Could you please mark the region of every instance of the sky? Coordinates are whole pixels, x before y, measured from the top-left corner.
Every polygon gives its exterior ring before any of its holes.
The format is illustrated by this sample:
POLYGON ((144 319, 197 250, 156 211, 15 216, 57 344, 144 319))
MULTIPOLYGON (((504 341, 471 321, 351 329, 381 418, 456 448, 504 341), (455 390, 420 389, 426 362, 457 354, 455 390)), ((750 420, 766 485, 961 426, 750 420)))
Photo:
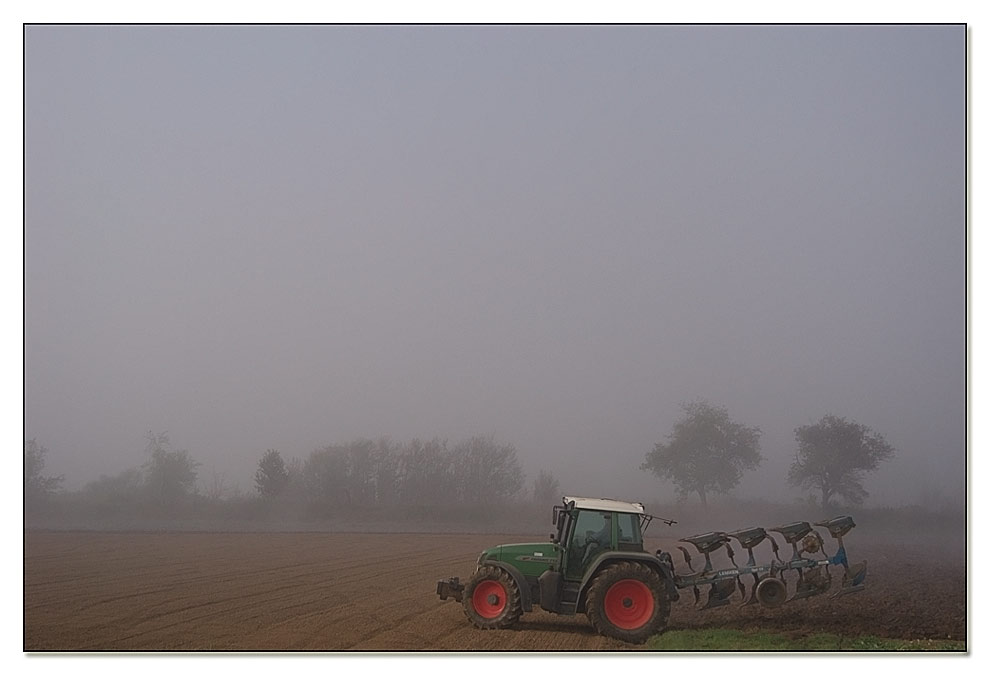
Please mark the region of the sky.
POLYGON ((702 399, 725 406, 736 421, 761 428, 764 466, 739 484, 738 495, 794 499, 785 474, 795 451, 794 428, 833 413, 872 427, 899 452, 865 483, 875 505, 964 498, 966 447, 966 131, 965 28, 958 26, 226 26, 30 26, 25 29, 24 434, 49 449, 48 470, 65 475, 68 489, 143 463, 147 431, 163 431, 200 461, 202 479, 216 472, 250 492, 256 463, 268 447, 301 459, 316 447, 363 437, 460 439, 483 433, 515 445, 527 475, 550 468, 566 492, 644 501, 668 498, 674 489, 638 468, 654 443, 665 441, 685 402, 702 399))

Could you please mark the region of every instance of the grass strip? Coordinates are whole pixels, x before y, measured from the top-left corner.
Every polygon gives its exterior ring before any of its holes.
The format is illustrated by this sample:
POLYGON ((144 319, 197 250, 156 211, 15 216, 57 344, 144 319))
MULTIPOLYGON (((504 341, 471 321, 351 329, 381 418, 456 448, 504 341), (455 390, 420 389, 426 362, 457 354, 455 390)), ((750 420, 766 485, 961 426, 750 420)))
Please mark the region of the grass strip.
POLYGON ((651 638, 647 644, 648 648, 660 651, 762 651, 787 651, 900 652, 935 651, 966 652, 965 641, 924 639, 896 639, 870 636, 852 637, 823 633, 800 636, 762 631, 745 631, 730 629, 701 629, 697 630, 672 630, 651 638))

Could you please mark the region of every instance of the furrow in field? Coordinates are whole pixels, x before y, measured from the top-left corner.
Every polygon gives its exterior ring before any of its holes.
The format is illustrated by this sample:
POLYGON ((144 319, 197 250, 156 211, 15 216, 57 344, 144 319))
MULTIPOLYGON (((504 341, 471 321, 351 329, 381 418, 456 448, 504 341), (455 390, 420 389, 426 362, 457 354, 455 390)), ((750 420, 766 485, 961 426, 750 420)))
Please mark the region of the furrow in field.
MULTIPOLYGON (((597 636, 585 617, 561 617, 536 610, 507 631, 482 631, 471 627, 457 602, 440 602, 434 591, 437 578, 471 575, 478 552, 492 543, 492 538, 472 535, 391 535, 296 533, 243 534, 110 534, 45 532, 25 534, 24 597, 24 646, 26 650, 180 650, 537 651, 625 650, 635 647, 597 636)), ((877 541, 863 548, 872 561, 866 592, 832 601, 821 598, 786 605, 775 612, 737 605, 698 613, 688 594, 672 611, 671 628, 764 626, 787 631, 832 631, 843 635, 882 634, 892 637, 966 637, 966 567, 962 564, 932 564, 936 557, 917 550, 913 539, 904 545, 877 541)))

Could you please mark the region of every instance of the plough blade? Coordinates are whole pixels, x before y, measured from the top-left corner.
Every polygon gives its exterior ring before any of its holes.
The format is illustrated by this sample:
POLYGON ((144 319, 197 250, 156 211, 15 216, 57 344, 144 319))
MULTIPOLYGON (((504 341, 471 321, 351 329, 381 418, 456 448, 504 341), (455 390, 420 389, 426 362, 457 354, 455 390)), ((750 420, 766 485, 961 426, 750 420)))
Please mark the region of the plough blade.
POLYGON ((867 570, 867 561, 865 561, 849 567, 846 571, 844 576, 843 585, 847 585, 854 586, 859 586, 864 583, 867 570))
POLYGON ((823 575, 821 568, 816 567, 809 570, 802 575, 797 584, 796 593, 787 601, 790 602, 796 600, 809 598, 813 596, 821 594, 827 591, 831 585, 831 577, 828 575, 823 575))
POLYGON ((730 603, 729 597, 735 592, 736 586, 734 579, 724 579, 715 582, 710 586, 707 604, 700 610, 704 610, 726 605, 730 603))
POLYGON ((840 589, 830 597, 836 598, 845 595, 865 590, 864 583, 867 571, 867 560, 852 566, 845 570, 843 580, 840 589))
POLYGON ((834 599, 842 596, 866 590, 864 585, 859 585, 857 586, 843 587, 831 595, 830 597, 834 599))
POLYGON ((743 606, 759 603, 763 608, 774 608, 794 600, 806 599, 835 590, 834 572, 840 567, 844 570, 841 587, 830 596, 835 597, 863 590, 867 568, 866 561, 850 566, 842 538, 856 525, 850 516, 840 516, 811 524, 806 521, 797 521, 774 528, 750 527, 730 532, 714 531, 681 539, 704 557, 704 568, 699 570, 693 568, 691 555, 684 546, 678 546, 691 573, 682 575, 673 573, 676 588, 691 589, 699 609, 709 609, 730 604, 730 596, 738 589, 743 606), (724 546, 732 566, 717 569, 712 563, 711 555, 724 546), (765 540, 769 540, 773 559, 759 563, 754 549, 765 540), (778 533, 792 549, 789 559, 780 555, 778 543, 770 532, 778 533), (733 548, 729 544, 730 538, 737 540, 746 554, 746 563, 737 562, 733 548), (833 555, 829 553, 825 540, 815 527, 826 529, 837 546, 833 555), (789 597, 788 585, 793 574, 797 577, 793 595, 789 597), (708 586, 707 601, 701 606, 701 589, 708 586), (752 577, 752 585, 747 587, 742 577, 752 577))

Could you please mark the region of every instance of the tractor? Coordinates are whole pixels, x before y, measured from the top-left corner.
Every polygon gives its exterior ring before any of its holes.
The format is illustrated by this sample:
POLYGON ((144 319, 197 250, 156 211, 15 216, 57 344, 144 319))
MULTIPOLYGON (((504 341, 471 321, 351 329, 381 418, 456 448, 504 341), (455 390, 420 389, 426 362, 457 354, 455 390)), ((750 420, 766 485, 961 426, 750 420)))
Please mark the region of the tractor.
POLYGON ((463 585, 458 577, 439 580, 436 591, 442 601, 451 598, 461 603, 469 622, 481 629, 505 629, 517 623, 523 613, 538 608, 561 615, 586 614, 597 633, 631 643, 641 643, 666 628, 672 602, 679 600, 680 591, 690 589, 698 605, 703 587, 709 588, 705 609, 729 604, 729 597, 738 589, 746 600, 745 578, 753 578, 746 605, 757 603, 771 609, 788 601, 785 573, 797 573, 796 588, 790 601, 825 593, 832 586, 831 566, 843 568, 842 584, 835 596, 863 590, 867 562, 849 565, 841 537, 856 525, 849 515, 814 523, 816 527, 824 527, 839 545, 835 554, 828 556, 822 536, 808 522, 800 521, 774 528, 751 527, 729 533, 718 531, 682 538, 705 557, 704 569, 695 571, 687 548, 678 545, 690 572, 676 573, 670 553, 661 550, 651 553, 644 550, 643 533, 654 519, 672 526, 676 521, 647 515, 643 504, 604 499, 564 496, 562 504, 553 507, 552 521, 555 528, 548 542, 499 545, 481 552, 473 576, 463 585), (765 540, 771 543, 774 559, 758 565, 753 549, 765 540), (732 567, 714 569, 710 555, 725 545, 732 567), (792 556, 786 561, 779 556, 779 545, 769 532, 777 532, 792 548, 792 556), (749 553, 746 563, 737 564, 730 542, 733 538, 749 553), (816 559, 804 554, 820 554, 816 559))

